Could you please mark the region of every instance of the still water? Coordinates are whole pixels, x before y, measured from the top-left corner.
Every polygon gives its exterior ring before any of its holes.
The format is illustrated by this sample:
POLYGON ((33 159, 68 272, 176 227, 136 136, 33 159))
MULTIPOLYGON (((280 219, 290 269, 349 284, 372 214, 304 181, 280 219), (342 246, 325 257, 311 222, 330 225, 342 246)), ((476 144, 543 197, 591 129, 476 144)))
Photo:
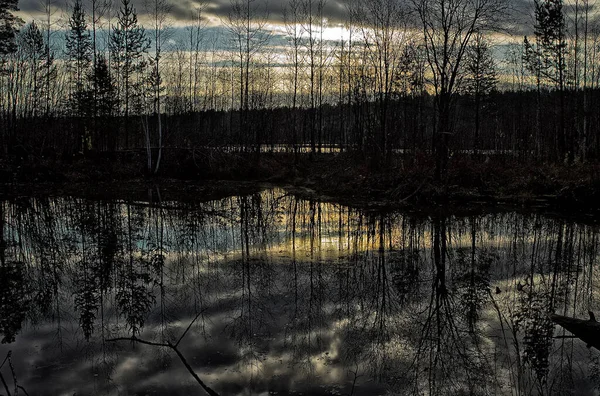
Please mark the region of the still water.
POLYGON ((204 391, 172 349, 111 339, 136 337, 157 344, 173 343, 199 378, 219 395, 578 395, 597 394, 600 383, 600 353, 556 327, 547 317, 550 312, 585 318, 588 310, 599 311, 599 228, 539 214, 504 213, 465 216, 367 212, 334 204, 300 199, 276 188, 253 195, 232 197, 205 203, 96 201, 72 198, 23 198, 0 203, 0 358, 2 379, 0 394, 27 395, 203 395, 204 391))

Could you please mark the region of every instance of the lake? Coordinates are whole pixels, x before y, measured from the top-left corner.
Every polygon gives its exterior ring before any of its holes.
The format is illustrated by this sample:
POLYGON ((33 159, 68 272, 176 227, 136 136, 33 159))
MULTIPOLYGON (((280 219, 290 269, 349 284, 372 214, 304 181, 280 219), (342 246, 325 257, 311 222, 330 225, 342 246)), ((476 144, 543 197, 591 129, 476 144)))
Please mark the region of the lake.
POLYGON ((204 384, 222 395, 594 395, 600 388, 600 354, 552 323, 548 313, 585 318, 599 307, 599 227, 538 213, 507 212, 466 215, 368 211, 299 198, 280 189, 269 188, 259 193, 207 202, 152 202, 96 201, 79 198, 21 198, 0 202, 0 364, 5 387, 0 381, 0 394, 39 395, 173 395, 206 394, 172 348, 123 340, 135 337, 151 344, 173 344, 204 384))

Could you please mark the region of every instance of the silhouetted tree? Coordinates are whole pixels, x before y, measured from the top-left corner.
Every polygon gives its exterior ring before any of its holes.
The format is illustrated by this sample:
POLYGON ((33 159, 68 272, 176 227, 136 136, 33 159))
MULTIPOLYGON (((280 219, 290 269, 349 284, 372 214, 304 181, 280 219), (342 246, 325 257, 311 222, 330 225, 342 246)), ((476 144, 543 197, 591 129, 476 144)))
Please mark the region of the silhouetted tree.
POLYGON ((66 36, 66 53, 68 60, 67 66, 71 74, 72 83, 71 94, 72 96, 71 101, 73 109, 73 114, 79 117, 83 116, 85 113, 89 113, 86 108, 89 101, 86 95, 89 91, 86 85, 86 79, 92 59, 93 53, 92 40, 87 27, 86 16, 81 4, 81 0, 76 0, 74 4, 72 14, 69 20, 69 25, 70 29, 66 36))
POLYGON ((18 11, 18 0, 0 0, 0 56, 16 51, 15 37, 19 26, 22 22, 20 18, 14 15, 14 11, 18 11))
POLYGON ((116 24, 111 32, 109 45, 111 56, 111 61, 118 79, 118 90, 120 102, 123 107, 123 113, 125 121, 125 147, 129 148, 129 124, 132 110, 140 110, 140 104, 143 99, 143 88, 142 73, 147 64, 144 56, 150 47, 150 41, 146 36, 145 29, 138 24, 137 13, 130 0, 122 0, 116 24))
POLYGON ((475 37, 473 42, 468 47, 466 55, 466 64, 467 72, 465 77, 464 86, 466 93, 472 96, 475 102, 475 125, 474 142, 473 146, 475 150, 480 149, 480 113, 483 99, 496 88, 497 82, 495 61, 488 42, 486 40, 480 32, 475 37))
POLYGON ((432 81, 435 94, 435 105, 437 113, 437 122, 434 140, 436 162, 435 173, 435 179, 439 181, 445 179, 447 170, 448 162, 449 139, 453 131, 451 119, 454 97, 461 80, 464 76, 463 62, 468 47, 475 35, 498 28, 508 9, 508 3, 504 0, 483 0, 479 1, 463 0, 450 1, 442 0, 411 0, 421 23, 426 53, 432 76, 432 81))
POLYGON ((95 90, 95 102, 96 116, 99 122, 97 127, 99 136, 96 138, 101 142, 97 142, 100 149, 107 149, 116 150, 117 146, 116 135, 112 129, 111 120, 115 113, 118 103, 114 81, 111 75, 107 60, 104 55, 99 54, 94 68, 87 78, 90 79, 95 90))
POLYGON ((568 154, 571 160, 574 153, 572 149, 571 134, 566 135, 565 104, 565 93, 567 74, 567 66, 566 59, 567 53, 566 30, 565 19, 562 0, 535 0, 535 21, 534 32, 538 46, 540 62, 540 73, 554 83, 559 92, 560 120, 557 136, 557 155, 560 161, 564 158, 568 154))

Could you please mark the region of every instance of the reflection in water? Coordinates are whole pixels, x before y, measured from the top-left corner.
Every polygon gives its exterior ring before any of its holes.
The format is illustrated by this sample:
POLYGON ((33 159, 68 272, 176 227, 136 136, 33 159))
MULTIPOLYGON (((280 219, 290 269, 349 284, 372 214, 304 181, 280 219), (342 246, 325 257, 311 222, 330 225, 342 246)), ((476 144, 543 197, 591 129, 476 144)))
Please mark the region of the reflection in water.
POLYGON ((200 315, 179 347, 196 372, 212 388, 223 395, 278 394, 518 395, 545 394, 596 394, 600 382, 599 355, 552 325, 548 313, 580 317, 598 308, 597 229, 568 221, 515 213, 462 217, 370 213, 332 204, 297 199, 278 189, 254 195, 194 204, 172 202, 157 204, 89 201, 75 198, 20 199, 0 204, 0 358, 11 350, 17 380, 31 395, 88 394, 200 394, 202 390, 170 350, 135 344, 106 342, 110 338, 138 336, 157 343, 176 342, 196 315, 200 315))

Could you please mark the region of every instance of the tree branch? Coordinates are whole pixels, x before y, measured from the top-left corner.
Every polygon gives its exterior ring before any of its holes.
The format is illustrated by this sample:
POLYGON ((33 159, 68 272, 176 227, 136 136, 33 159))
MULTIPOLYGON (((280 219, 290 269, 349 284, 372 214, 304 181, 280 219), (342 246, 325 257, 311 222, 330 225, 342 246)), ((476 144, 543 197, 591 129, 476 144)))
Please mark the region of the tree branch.
MULTIPOLYGON (((189 372, 203 389, 211 396, 219 396, 219 394, 213 390, 201 380, 187 361, 183 355, 176 346, 169 342, 165 343, 157 343, 141 339, 134 336, 135 337, 124 338, 120 338, 108 339, 107 342, 116 342, 123 341, 138 342, 145 345, 161 347, 166 347, 171 349, 177 354, 181 361, 189 372)), ((192 323, 199 317, 200 313, 196 318, 192 323)), ((178 342, 178 345, 181 340, 181 338, 178 342)), ((187 329, 184 334, 187 333, 187 329)))
POLYGON ((9 390, 8 385, 6 382, 4 377, 0 371, 0 380, 2 383, 4 387, 6 392, 7 392, 7 396, 11 396, 11 394, 9 390))

